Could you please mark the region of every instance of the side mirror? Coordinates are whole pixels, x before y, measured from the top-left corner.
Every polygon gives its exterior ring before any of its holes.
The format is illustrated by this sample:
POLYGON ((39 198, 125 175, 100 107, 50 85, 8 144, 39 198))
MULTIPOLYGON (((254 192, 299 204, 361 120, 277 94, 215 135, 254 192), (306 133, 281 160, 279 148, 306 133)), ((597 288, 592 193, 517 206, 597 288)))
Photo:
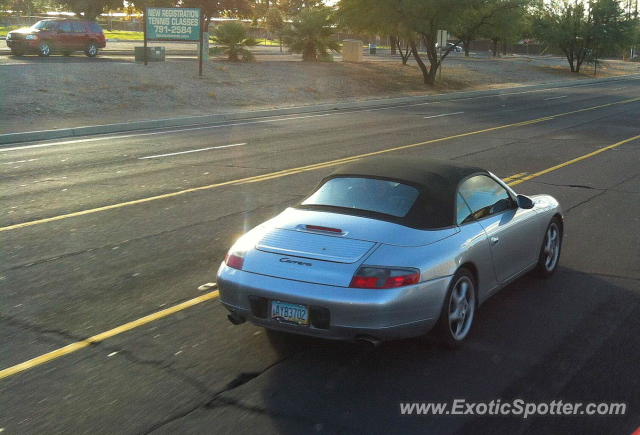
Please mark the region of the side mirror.
POLYGON ((535 206, 534 205, 533 201, 528 197, 524 195, 519 194, 517 197, 518 207, 524 209, 531 209, 535 206))

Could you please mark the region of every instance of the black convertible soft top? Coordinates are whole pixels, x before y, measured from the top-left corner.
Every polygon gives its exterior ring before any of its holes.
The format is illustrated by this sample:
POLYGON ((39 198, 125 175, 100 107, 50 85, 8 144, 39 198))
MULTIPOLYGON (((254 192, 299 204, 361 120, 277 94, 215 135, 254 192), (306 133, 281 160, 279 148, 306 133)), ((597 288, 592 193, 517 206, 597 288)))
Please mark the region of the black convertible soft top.
MULTIPOLYGON (((356 176, 396 181, 405 184, 413 186, 419 190, 420 194, 410 211, 405 217, 399 218, 378 215, 377 213, 355 212, 357 214, 391 221, 418 229, 433 229, 454 226, 456 218, 456 195, 458 186, 463 179, 475 174, 487 174, 486 170, 478 167, 466 166, 451 162, 431 159, 411 157, 388 157, 384 156, 359 160, 341 167, 324 179, 320 185, 333 178, 356 176)), ((349 211, 350 215, 355 211, 349 211)))

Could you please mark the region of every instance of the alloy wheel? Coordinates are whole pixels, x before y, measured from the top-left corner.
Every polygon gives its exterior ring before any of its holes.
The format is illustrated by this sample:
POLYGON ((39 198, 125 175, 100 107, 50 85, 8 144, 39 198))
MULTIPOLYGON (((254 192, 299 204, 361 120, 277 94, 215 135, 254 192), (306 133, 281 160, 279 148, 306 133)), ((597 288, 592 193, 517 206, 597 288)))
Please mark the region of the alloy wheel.
POLYGON ((96 45, 92 43, 87 47, 86 53, 89 57, 93 57, 97 55, 98 49, 96 45))
POLYGON ((464 339, 467 335, 472 326, 475 310, 475 292, 472 280, 467 276, 462 275, 457 281, 454 286, 450 296, 448 316, 450 332, 453 338, 459 341, 464 339))
POLYGON ((550 272, 554 270, 558 262, 560 242, 560 232, 557 224, 553 223, 549 225, 546 233, 543 251, 544 259, 543 257, 544 267, 547 272, 550 272))
POLYGON ((39 54, 42 56, 49 56, 51 53, 51 48, 49 44, 45 42, 42 42, 39 48, 39 54))

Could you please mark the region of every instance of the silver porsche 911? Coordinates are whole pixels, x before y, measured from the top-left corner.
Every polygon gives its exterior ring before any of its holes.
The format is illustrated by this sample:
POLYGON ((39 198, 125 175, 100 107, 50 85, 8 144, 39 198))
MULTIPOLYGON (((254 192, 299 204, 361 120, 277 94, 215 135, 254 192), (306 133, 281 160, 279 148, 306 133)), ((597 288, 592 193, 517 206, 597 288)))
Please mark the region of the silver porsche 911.
POLYGON ((484 169, 425 159, 388 157, 367 159, 346 165, 324 179, 306 199, 243 235, 231 248, 219 269, 217 280, 221 301, 230 312, 229 319, 236 325, 247 320, 270 329, 333 339, 359 340, 374 344, 384 340, 422 335, 434 328, 445 343, 455 346, 469 334, 479 304, 510 282, 533 269, 542 277, 549 277, 557 269, 563 234, 563 216, 558 202, 549 195, 526 196, 517 194, 499 178, 484 169))

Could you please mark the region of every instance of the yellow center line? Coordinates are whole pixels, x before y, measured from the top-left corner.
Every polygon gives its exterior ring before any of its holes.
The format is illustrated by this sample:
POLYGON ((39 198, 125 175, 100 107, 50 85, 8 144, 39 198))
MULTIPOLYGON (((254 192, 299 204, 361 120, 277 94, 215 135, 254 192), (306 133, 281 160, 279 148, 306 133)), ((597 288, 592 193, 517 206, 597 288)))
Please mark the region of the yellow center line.
POLYGON ((514 180, 524 176, 528 173, 527 172, 523 172, 521 173, 515 174, 505 178, 502 180, 506 182, 514 180))
POLYGON ((624 100, 585 108, 534 119, 520 122, 502 125, 420 142, 352 156, 320 163, 282 170, 270 173, 217 183, 139 199, 99 207, 21 223, 0 227, 0 232, 8 231, 56 221, 120 208, 178 196, 190 193, 232 185, 238 185, 265 181, 269 180, 343 164, 356 160, 364 158, 451 140, 505 129, 535 124, 578 113, 624 104, 640 101, 639 97, 624 100))
MULTIPOLYGON (((114 336, 131 330, 194 306, 206 301, 218 298, 220 291, 216 290, 165 309, 119 326, 81 341, 75 342, 63 347, 0 371, 0 380, 27 370, 98 343, 114 336)), ((640 139, 640 134, 568 161, 508 183, 511 186, 516 185, 573 164, 579 162, 630 142, 640 139)), ((505 178, 505 180, 523 175, 520 173, 505 178)))
POLYGON ((521 178, 515 181, 510 182, 509 185, 514 186, 520 184, 524 182, 540 176, 557 170, 589 158, 597 155, 630 142, 640 139, 640 135, 638 135, 633 137, 625 139, 621 141, 611 145, 604 147, 592 152, 557 165, 532 174, 521 178))
POLYGON ((209 300, 218 298, 219 292, 216 290, 173 306, 151 314, 80 341, 72 343, 63 347, 0 371, 0 380, 8 377, 77 351, 101 342, 109 338, 171 315, 209 300))

